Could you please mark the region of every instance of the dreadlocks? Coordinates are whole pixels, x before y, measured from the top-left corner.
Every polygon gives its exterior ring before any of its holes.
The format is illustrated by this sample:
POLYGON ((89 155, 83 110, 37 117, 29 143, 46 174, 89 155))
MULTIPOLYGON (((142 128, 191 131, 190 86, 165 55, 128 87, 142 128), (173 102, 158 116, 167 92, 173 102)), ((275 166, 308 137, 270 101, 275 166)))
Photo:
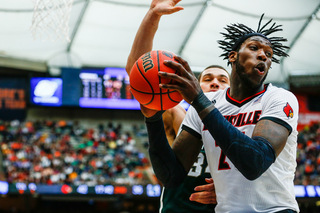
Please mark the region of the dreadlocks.
MULTIPOLYGON (((258 28, 256 32, 252 29, 248 27, 243 24, 238 24, 240 23, 228 25, 223 29, 227 30, 227 33, 220 33, 224 36, 224 40, 218 40, 219 47, 223 50, 223 54, 220 55, 220 57, 225 57, 222 59, 228 59, 229 53, 232 51, 237 51, 243 42, 248 38, 254 36, 260 36, 268 40, 271 44, 273 50, 273 54, 272 61, 276 63, 280 63, 278 59, 273 56, 286 57, 289 55, 284 51, 290 47, 284 46, 281 42, 287 41, 287 39, 280 37, 266 37, 271 34, 278 31, 282 31, 281 26, 283 25, 278 25, 274 22, 270 28, 266 29, 267 25, 268 25, 272 22, 272 18, 264 25, 260 28, 261 24, 264 14, 262 14, 259 23, 258 28)), ((228 66, 230 63, 228 61, 228 66)))

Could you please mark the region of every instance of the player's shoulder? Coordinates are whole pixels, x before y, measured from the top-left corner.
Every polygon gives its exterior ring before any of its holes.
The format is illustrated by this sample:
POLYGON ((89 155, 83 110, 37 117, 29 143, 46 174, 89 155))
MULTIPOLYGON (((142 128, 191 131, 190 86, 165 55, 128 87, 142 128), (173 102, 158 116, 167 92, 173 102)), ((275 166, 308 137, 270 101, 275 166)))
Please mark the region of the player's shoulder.
POLYGON ((184 113, 185 115, 186 111, 185 108, 180 104, 179 104, 174 107, 166 110, 164 114, 171 114, 184 113))
POLYGON ((296 99, 296 96, 290 91, 286 89, 272 85, 271 83, 270 83, 266 85, 266 87, 265 98, 269 99, 273 97, 274 98, 285 98, 296 99))

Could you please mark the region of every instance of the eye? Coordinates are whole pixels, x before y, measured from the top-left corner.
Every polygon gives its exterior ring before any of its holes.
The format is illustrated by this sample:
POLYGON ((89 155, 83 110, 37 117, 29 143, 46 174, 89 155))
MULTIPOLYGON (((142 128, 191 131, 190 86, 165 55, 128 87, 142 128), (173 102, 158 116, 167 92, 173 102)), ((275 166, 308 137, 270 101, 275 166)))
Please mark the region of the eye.
POLYGON ((266 52, 266 56, 270 58, 271 56, 272 58, 272 53, 270 52, 266 52))
POLYGON ((248 48, 252 50, 257 50, 259 48, 255 45, 252 45, 248 48))

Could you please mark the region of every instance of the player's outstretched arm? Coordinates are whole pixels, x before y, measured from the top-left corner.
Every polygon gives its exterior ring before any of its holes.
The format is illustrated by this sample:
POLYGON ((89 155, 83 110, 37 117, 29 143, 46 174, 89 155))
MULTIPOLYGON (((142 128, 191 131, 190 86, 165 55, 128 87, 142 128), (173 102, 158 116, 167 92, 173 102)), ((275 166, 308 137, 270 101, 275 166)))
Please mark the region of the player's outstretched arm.
POLYGON ((206 178, 205 181, 209 184, 202 185, 195 187, 195 193, 192 193, 189 199, 192 201, 198 202, 204 204, 215 204, 217 203, 216 198, 215 188, 214 183, 212 178, 206 178))
POLYGON ((133 43, 132 48, 127 60, 126 69, 127 73, 130 74, 131 69, 136 60, 143 54, 152 50, 153 42, 156 31, 157 31, 161 16, 167 14, 171 14, 184 9, 180 6, 175 5, 182 0, 153 0, 148 11, 143 20, 137 32, 133 43))

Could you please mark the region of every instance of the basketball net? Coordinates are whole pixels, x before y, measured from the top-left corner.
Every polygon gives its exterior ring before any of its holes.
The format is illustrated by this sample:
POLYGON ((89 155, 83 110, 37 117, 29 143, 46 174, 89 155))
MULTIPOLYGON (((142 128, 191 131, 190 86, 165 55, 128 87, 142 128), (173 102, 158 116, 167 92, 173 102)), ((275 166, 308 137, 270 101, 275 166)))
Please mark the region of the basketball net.
POLYGON ((48 39, 54 42, 58 39, 70 41, 69 34, 69 25, 70 13, 72 5, 74 0, 33 0, 34 6, 34 10, 31 29, 32 34, 34 39, 40 39, 44 41, 48 39))

